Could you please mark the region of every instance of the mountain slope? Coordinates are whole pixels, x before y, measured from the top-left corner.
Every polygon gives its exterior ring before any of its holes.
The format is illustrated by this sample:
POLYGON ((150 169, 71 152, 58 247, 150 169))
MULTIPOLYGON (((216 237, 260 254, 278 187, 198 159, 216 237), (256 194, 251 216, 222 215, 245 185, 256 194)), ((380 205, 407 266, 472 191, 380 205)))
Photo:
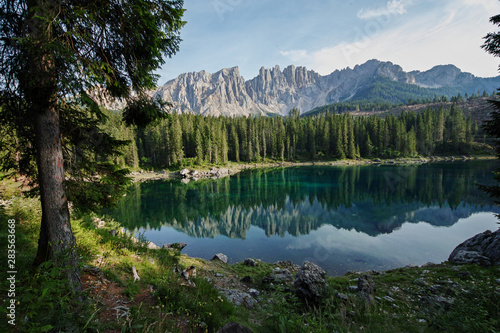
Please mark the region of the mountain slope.
POLYGON ((488 78, 479 78, 469 73, 465 73, 453 65, 437 66, 427 71, 404 72, 401 67, 390 62, 383 62, 376 60, 371 60, 361 65, 336 71, 324 77, 304 67, 287 66, 282 72, 278 66, 271 69, 261 68, 257 77, 247 81, 241 76, 237 67, 224 69, 212 74, 203 71, 183 74, 161 86, 152 93, 173 104, 176 111, 208 115, 221 115, 234 116, 286 114, 293 108, 300 108, 303 112, 328 104, 356 100, 398 103, 403 103, 410 99, 432 98, 436 95, 454 96, 458 94, 473 93, 485 91, 490 93, 500 87, 500 77, 488 78))

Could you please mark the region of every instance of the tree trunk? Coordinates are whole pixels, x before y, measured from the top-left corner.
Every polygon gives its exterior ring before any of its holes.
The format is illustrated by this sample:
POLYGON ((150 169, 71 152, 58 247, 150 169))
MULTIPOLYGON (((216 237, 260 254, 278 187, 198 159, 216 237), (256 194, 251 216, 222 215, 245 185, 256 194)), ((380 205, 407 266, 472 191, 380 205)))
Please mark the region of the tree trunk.
POLYGON ((71 289, 76 293, 82 289, 81 284, 76 246, 76 241, 71 229, 69 209, 64 186, 64 167, 60 127, 60 121, 57 98, 57 70, 54 59, 53 51, 50 43, 53 37, 51 23, 58 13, 60 3, 54 0, 48 1, 29 0, 27 4, 29 13, 28 24, 33 42, 31 46, 26 49, 26 55, 30 61, 21 80, 27 101, 34 119, 37 156, 38 181, 42 211, 41 227, 37 254, 33 265, 38 265, 51 258, 55 265, 64 269, 71 289))
POLYGON ((55 107, 49 107, 45 111, 37 112, 36 117, 36 124, 38 180, 40 189, 42 209, 42 217, 40 234, 35 264, 39 264, 49 259, 53 259, 55 264, 66 269, 67 278, 73 291, 81 290, 81 284, 76 246, 76 241, 71 229, 70 217, 64 185, 64 171, 59 114, 55 107))

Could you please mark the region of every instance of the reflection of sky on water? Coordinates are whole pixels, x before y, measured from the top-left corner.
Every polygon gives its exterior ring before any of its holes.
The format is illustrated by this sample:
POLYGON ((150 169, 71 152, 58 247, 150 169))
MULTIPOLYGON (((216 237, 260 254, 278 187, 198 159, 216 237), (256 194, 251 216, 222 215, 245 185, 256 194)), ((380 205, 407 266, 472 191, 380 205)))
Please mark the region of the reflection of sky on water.
POLYGON ((388 234, 381 234, 375 237, 353 230, 339 229, 331 225, 325 225, 307 235, 295 237, 288 234, 283 237, 277 236, 268 237, 262 229, 252 226, 248 231, 245 239, 233 239, 223 236, 217 236, 213 239, 192 237, 168 227, 164 227, 160 230, 146 230, 144 236, 156 244, 176 242, 185 242, 189 245, 182 252, 191 256, 209 259, 216 253, 221 252, 228 255, 232 263, 240 261, 247 257, 259 258, 265 261, 290 260, 300 265, 304 260, 315 261, 330 274, 342 274, 349 270, 385 270, 411 264, 420 265, 430 262, 438 263, 447 260, 448 256, 457 245, 481 231, 498 229, 497 220, 493 213, 475 213, 467 218, 461 219, 451 227, 436 227, 425 222, 413 223, 405 223, 398 229, 388 234))
POLYGON ((477 189, 476 183, 487 184, 492 181, 491 172, 499 166, 497 161, 485 162, 472 161, 464 163, 444 163, 405 167, 396 166, 336 167, 308 167, 250 171, 219 180, 185 183, 175 182, 154 182, 147 184, 136 184, 111 215, 127 229, 143 232, 145 237, 160 246, 166 243, 184 242, 189 245, 182 251, 188 255, 208 259, 218 252, 224 252, 234 264, 249 256, 267 261, 290 260, 298 264, 306 260, 317 262, 331 274, 342 274, 349 270, 384 270, 410 264, 419 265, 429 262, 443 262, 456 245, 485 229, 497 229, 496 218, 492 213, 500 213, 500 207, 491 207, 492 201, 485 193, 477 189), (387 175, 396 175, 397 181, 387 182, 387 175))

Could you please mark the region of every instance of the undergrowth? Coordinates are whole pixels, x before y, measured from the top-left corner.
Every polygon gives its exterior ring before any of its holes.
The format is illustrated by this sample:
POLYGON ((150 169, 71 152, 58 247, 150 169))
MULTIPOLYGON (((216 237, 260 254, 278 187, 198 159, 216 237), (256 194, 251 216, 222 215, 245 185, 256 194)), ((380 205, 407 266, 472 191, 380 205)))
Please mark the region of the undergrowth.
MULTIPOLYGON (((291 284, 264 285, 263 280, 277 265, 260 262, 256 267, 248 267, 242 263, 231 265, 212 263, 184 256, 178 252, 162 249, 150 250, 146 243, 123 233, 114 236, 110 231, 121 229, 118 222, 106 219, 104 228, 95 228, 97 216, 73 214, 72 227, 77 240, 81 271, 85 272, 90 268, 97 269, 103 281, 107 280, 120 289, 120 296, 128 300, 126 313, 106 322, 101 316, 109 309, 87 289, 82 295, 75 295, 69 290, 64 270, 48 261, 36 268, 31 267, 36 253, 41 213, 38 200, 16 196, 7 208, 0 206, 0 247, 5 250, 8 230, 6 220, 16 219, 16 326, 7 326, 6 320, 1 321, 0 331, 31 332, 214 332, 230 321, 239 322, 259 332, 500 332, 500 302, 499 267, 462 266, 457 268, 447 264, 425 267, 401 268, 372 276, 377 287, 374 304, 358 297, 352 290, 360 273, 328 278, 329 293, 317 304, 305 304, 296 297, 291 284), (250 275, 251 281, 246 287, 261 290, 256 305, 251 309, 235 306, 222 296, 207 278, 208 271, 219 271, 236 279, 250 275), (439 290, 447 298, 453 299, 449 308, 426 310, 422 300, 436 296, 432 289, 439 290), (178 274, 189 265, 197 266, 199 274, 188 283, 178 274), (132 266, 137 270, 141 280, 135 281, 132 275, 132 266)), ((0 288, 9 290, 6 269, 0 272, 0 288)), ((0 304, 0 312, 7 313, 8 298, 4 298, 0 304)), ((1 251, 2 260, 6 259, 6 251, 1 251)))

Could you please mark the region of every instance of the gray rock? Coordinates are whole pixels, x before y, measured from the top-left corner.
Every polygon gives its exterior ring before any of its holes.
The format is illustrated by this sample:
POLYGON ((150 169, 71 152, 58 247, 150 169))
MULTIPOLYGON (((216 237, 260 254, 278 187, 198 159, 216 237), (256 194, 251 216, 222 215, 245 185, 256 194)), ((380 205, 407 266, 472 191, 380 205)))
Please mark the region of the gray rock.
POLYGON ((348 296, 344 294, 340 293, 337 292, 335 295, 335 297, 343 301, 347 301, 348 300, 348 296))
POLYGON ((256 301, 249 293, 246 293, 239 290, 233 289, 227 289, 221 288, 220 291, 230 302, 238 306, 244 305, 246 308, 250 308, 254 307, 257 302, 256 301))
POLYGON ((217 174, 220 176, 225 176, 229 174, 229 169, 223 168, 221 168, 219 169, 217 174))
POLYGON ((358 282, 358 296, 365 299, 371 303, 375 302, 374 301, 374 297, 376 290, 375 282, 374 282, 372 277, 369 275, 363 275, 359 277, 358 282))
POLYGON ((261 293, 257 290, 252 288, 250 288, 248 292, 251 296, 256 297, 258 297, 260 294, 261 293))
POLYGON ((358 290, 358 286, 356 285, 352 285, 354 286, 350 286, 349 285, 348 290, 352 292, 357 292, 358 290))
POLYGON ((183 169, 179 172, 181 176, 185 178, 188 177, 189 177, 189 175, 191 171, 189 169, 185 168, 186 169, 183 169))
POLYGON ((275 262, 276 265, 287 267, 294 270, 299 270, 300 268, 300 266, 295 264, 289 260, 283 261, 285 260, 283 260, 275 262))
POLYGON ((275 268, 272 270, 271 277, 272 279, 277 282, 289 282, 293 281, 293 276, 289 270, 288 269, 280 268, 275 268))
POLYGON ((415 280, 414 279, 413 284, 424 287, 428 285, 428 284, 425 280, 424 278, 419 278, 415 280))
POLYGON ((376 291, 376 287, 372 277, 369 275, 363 275, 359 277, 358 282, 358 292, 361 292, 373 295, 376 291))
POLYGON ((445 297, 441 296, 437 296, 433 295, 435 296, 426 296, 422 297, 421 302, 421 306, 431 312, 433 312, 441 310, 449 310, 451 306, 454 302, 454 298, 445 297))
POLYGON ((219 253, 213 256, 212 260, 218 260, 222 261, 222 262, 227 264, 228 260, 228 258, 225 254, 221 253, 219 253))
POLYGON ((296 275, 294 283, 295 291, 296 295, 301 299, 309 303, 319 303, 328 293, 326 278, 326 272, 316 264, 306 261, 296 275))
POLYGON ((188 246, 186 245, 188 244, 180 242, 182 243, 175 243, 167 244, 163 244, 162 248, 165 249, 170 250, 174 250, 181 251, 184 247, 188 246))
POLYGON ((159 249, 159 247, 157 245, 150 241, 148 241, 147 244, 147 248, 150 249, 159 249))
POLYGON ((475 251, 469 251, 462 249, 459 250, 453 253, 453 258, 449 259, 454 263, 459 264, 479 264, 483 266, 491 266, 491 262, 489 258, 480 254, 479 252, 475 251))
POLYGON ((293 281, 293 276, 289 270, 288 269, 280 268, 274 268, 271 273, 265 276, 262 280, 262 284, 287 283, 289 283, 293 281))
POLYGON ((392 303, 396 301, 391 297, 389 296, 384 296, 381 298, 387 301, 392 303))
POLYGON ((255 260, 251 258, 246 258, 243 263, 244 265, 254 267, 258 265, 258 262, 255 260))
POLYGON ((457 246, 449 256, 448 260, 454 263, 459 264, 478 263, 486 266, 491 265, 500 265, 500 229, 493 232, 489 231, 478 234, 457 246))
POLYGON ((246 327, 235 322, 230 322, 224 325, 224 326, 215 333, 253 333, 253 331, 246 327))

